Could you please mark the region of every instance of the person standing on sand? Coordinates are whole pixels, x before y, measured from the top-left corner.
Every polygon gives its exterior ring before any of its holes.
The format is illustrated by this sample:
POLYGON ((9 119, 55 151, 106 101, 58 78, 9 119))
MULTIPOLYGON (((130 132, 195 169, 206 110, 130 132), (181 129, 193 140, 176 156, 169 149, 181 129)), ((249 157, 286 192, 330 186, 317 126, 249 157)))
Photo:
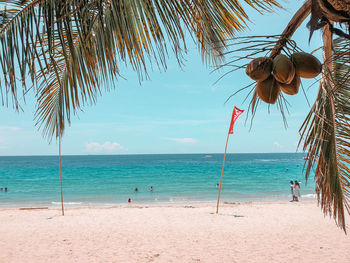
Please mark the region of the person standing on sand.
POLYGON ((292 200, 290 201, 295 201, 294 190, 294 184, 292 180, 291 179, 290 183, 292 198, 292 200))
POLYGON ((300 185, 298 181, 295 181, 294 187, 293 190, 293 194, 295 198, 295 201, 299 201, 300 195, 300 185))

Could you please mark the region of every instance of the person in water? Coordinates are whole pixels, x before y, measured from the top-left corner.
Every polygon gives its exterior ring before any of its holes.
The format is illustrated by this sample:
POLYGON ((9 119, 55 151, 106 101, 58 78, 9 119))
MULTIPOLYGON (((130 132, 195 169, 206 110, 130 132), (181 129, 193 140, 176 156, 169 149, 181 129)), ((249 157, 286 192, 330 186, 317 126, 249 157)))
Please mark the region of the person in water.
POLYGON ((149 191, 153 192, 153 186, 150 186, 149 191))
POLYGON ((6 186, 4 190, 6 193, 8 190, 6 186))
POLYGON ((127 201, 128 203, 132 203, 130 202, 132 201, 130 197, 127 201))
POLYGON ((136 192, 138 192, 138 188, 137 187, 133 190, 136 192))

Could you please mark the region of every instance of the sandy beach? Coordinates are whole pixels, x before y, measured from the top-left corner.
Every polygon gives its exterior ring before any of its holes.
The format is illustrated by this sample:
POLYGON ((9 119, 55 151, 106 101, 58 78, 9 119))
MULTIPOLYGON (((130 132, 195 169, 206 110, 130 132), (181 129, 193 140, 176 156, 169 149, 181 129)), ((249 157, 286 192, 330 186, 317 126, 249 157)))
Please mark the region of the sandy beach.
POLYGON ((81 207, 67 208, 64 218, 57 207, 52 207, 42 210, 21 210, 14 208, 0 210, 0 243, 1 251, 0 262, 350 262, 350 237, 338 228, 332 219, 324 218, 315 201, 294 203, 285 202, 263 203, 238 203, 222 204, 219 214, 215 214, 215 203, 205 204, 142 205, 136 204, 107 207, 81 207))

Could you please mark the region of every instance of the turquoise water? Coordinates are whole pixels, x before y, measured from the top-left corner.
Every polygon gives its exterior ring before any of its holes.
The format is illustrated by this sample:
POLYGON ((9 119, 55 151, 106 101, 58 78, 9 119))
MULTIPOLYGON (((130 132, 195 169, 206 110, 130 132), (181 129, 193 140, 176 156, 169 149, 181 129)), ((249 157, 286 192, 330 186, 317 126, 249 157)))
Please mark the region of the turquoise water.
MULTIPOLYGON (((218 192, 216 185, 220 180, 223 154, 174 154, 170 155, 130 155, 62 156, 62 167, 64 202, 68 205, 109 204, 125 203, 128 198, 132 199, 134 203, 139 203, 211 201, 216 200, 218 192), (154 189, 153 193, 148 190, 151 185, 154 189), (138 193, 133 191, 135 187, 139 189, 138 193)), ((303 199, 309 199, 314 198, 314 183, 312 179, 305 186, 305 180, 302 173, 304 161, 303 154, 294 153, 284 154, 228 154, 226 159, 221 200, 230 202, 255 201, 290 200, 290 180, 298 180, 302 182, 301 189, 303 199)), ((60 201, 60 190, 58 160, 58 156, 31 156, 27 157, 0 157, 0 187, 7 187, 9 192, 0 191, 0 206, 7 207, 30 205, 58 205, 60 201)))

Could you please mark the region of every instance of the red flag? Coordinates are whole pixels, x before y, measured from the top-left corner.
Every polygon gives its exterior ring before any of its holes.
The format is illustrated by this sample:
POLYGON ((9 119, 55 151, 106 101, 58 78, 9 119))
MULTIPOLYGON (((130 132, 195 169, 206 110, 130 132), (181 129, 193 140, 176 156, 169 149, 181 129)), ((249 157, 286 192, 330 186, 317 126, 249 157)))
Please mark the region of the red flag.
POLYGON ((234 107, 233 111, 232 116, 229 132, 229 134, 233 134, 233 128, 234 124, 237 119, 244 111, 244 110, 239 109, 236 107, 234 107))

